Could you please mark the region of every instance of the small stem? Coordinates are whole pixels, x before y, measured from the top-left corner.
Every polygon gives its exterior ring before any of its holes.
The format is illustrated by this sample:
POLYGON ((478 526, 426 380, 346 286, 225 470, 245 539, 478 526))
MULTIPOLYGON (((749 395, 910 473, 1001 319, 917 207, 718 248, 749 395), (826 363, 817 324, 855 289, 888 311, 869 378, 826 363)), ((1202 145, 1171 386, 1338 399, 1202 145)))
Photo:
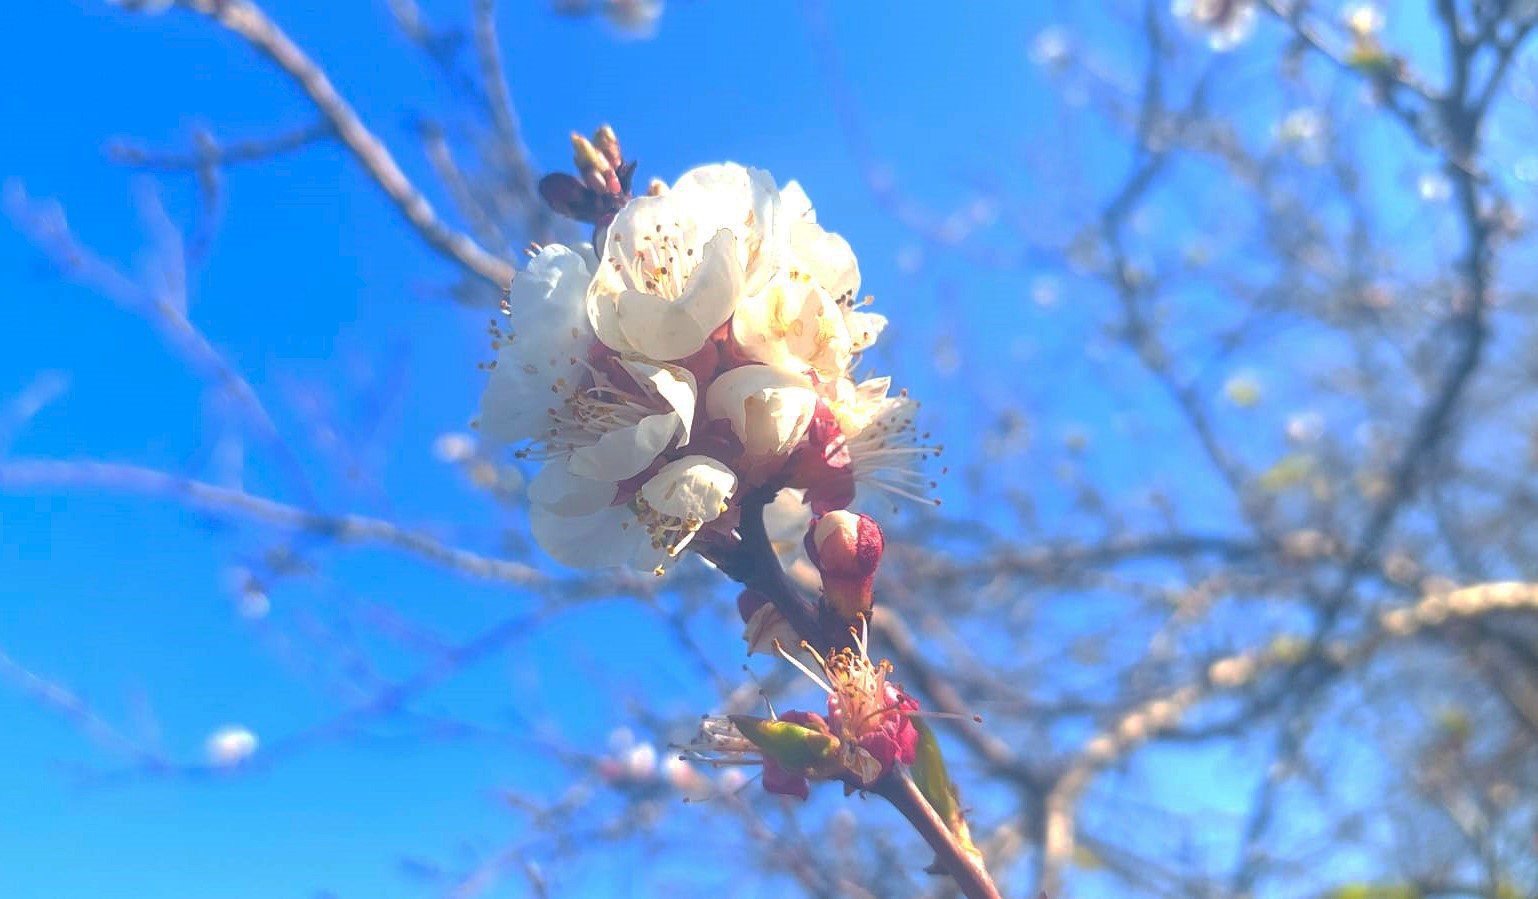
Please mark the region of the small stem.
POLYGON ((895 768, 878 782, 872 791, 891 802, 913 826, 935 852, 937 862, 955 881, 957 886, 968 899, 1000 899, 1000 895, 981 859, 965 851, 956 840, 948 827, 926 800, 906 772, 895 768))
POLYGON ((743 584, 767 597, 800 637, 821 651, 843 643, 830 639, 818 623, 816 611, 786 575, 775 554, 766 530, 763 515, 764 507, 773 500, 777 489, 766 488, 747 495, 742 503, 739 530, 741 537, 740 550, 742 564, 737 569, 737 576, 743 584))
MULTIPOLYGON (((815 609, 787 577, 774 552, 764 524, 763 511, 777 491, 775 487, 766 487, 744 496, 738 529, 742 539, 722 569, 743 584, 767 597, 801 638, 821 650, 844 645, 845 641, 830 639, 826 630, 821 626, 815 609)), ((895 767, 869 790, 888 800, 899 810, 936 853, 937 860, 968 899, 999 899, 999 894, 980 858, 967 852, 957 841, 946 823, 934 810, 905 771, 895 767)))

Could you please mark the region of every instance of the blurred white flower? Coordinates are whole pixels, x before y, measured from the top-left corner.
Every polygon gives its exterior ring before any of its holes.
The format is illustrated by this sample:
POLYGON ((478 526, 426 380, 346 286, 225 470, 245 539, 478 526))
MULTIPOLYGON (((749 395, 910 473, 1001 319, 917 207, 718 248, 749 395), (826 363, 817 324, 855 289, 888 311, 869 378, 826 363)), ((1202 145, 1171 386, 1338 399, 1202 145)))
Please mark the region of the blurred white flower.
POLYGON ((1274 129, 1278 139, 1290 142, 1312 140, 1322 133, 1324 125, 1323 119, 1318 110, 1312 107, 1302 107, 1288 112, 1274 129))
POLYGON ((697 789, 700 785, 701 778, 692 765, 677 755, 671 754, 664 758, 661 765, 662 775, 676 790, 690 790, 697 789))
POLYGON ((271 609, 270 599, 266 593, 258 588, 252 587, 242 591, 237 600, 237 611, 240 616, 249 620, 258 620, 266 617, 271 609))
POLYGON ((230 767, 240 764, 252 756, 257 750, 259 742, 255 734, 244 727, 237 725, 228 725, 218 729, 209 735, 205 743, 206 755, 211 764, 223 767, 230 767))
POLYGON ((1224 383, 1223 390, 1224 397, 1235 406, 1241 408, 1250 408, 1258 404, 1262 397, 1262 388, 1260 382, 1252 373, 1240 373, 1232 376, 1224 383))
POLYGON ((442 462, 451 463, 463 462, 471 458, 475 453, 475 443, 474 438, 467 434, 456 432, 448 432, 438 436, 433 443, 433 455, 442 462))
POLYGON ((1323 433, 1325 425, 1323 416, 1317 412, 1311 411, 1296 412, 1288 418, 1286 425, 1286 436, 1292 442, 1298 444, 1305 444, 1315 442, 1323 433))
POLYGON ((613 729, 609 734, 607 740, 609 748, 613 753, 620 754, 625 752, 632 748, 636 743, 634 732, 629 727, 620 726, 613 729))
POLYGON ((1451 184, 1447 177, 1439 172, 1428 172, 1422 174, 1417 181, 1417 190, 1421 199, 1427 202, 1441 202, 1447 200, 1451 193, 1451 184))
POLYGON ((626 772, 632 779, 643 780, 651 778, 657 771, 658 754, 656 748, 651 743, 640 743, 627 751, 624 755, 623 759, 626 772))
POLYGON ((1383 13, 1377 5, 1370 3, 1354 3, 1342 10, 1342 18, 1349 30, 1359 39, 1366 39, 1374 36, 1383 28, 1385 21, 1383 13))
POLYGON ((663 0, 603 0, 601 12, 605 19, 624 36, 643 39, 652 37, 655 33, 664 8, 663 0))
POLYGON ((1067 30, 1061 26, 1054 25, 1044 29, 1033 38, 1029 47, 1028 56, 1033 63, 1044 68, 1059 68, 1067 62, 1071 54, 1071 45, 1067 30))
POLYGON ((1256 11, 1253 0, 1173 0, 1171 10, 1176 17, 1194 29, 1206 34, 1208 44, 1214 51, 1223 52, 1234 48, 1249 37, 1256 25, 1256 11))

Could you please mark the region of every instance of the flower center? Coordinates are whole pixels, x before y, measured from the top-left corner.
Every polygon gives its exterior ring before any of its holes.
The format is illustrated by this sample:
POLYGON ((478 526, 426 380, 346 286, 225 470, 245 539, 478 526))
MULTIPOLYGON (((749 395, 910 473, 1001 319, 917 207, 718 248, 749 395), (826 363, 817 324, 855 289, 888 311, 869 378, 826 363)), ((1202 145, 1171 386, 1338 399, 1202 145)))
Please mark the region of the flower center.
POLYGON ((539 461, 569 455, 576 450, 597 443, 603 435, 628 427, 636 427, 644 417, 658 414, 647 399, 619 389, 591 364, 583 363, 592 374, 593 385, 572 391, 562 377, 552 388, 553 393, 565 393, 560 405, 547 410, 552 426, 530 446, 517 451, 518 458, 539 461))
POLYGON ((699 252, 692 242, 686 241, 682 232, 676 225, 666 229, 659 223, 652 233, 641 235, 635 246, 627 251, 623 245, 623 235, 616 233, 612 238, 614 245, 613 258, 616 271, 620 272, 630 286, 670 301, 676 300, 681 296, 690 276, 699 263, 699 252))
MULTIPOLYGON (((646 530, 653 548, 665 552, 669 558, 676 558, 707 522, 694 516, 681 517, 663 512, 654 507, 638 493, 629 501, 639 523, 646 530)), ((659 575, 664 572, 660 565, 654 572, 659 575)), ((723 512, 727 509, 724 502, 719 509, 723 512)))

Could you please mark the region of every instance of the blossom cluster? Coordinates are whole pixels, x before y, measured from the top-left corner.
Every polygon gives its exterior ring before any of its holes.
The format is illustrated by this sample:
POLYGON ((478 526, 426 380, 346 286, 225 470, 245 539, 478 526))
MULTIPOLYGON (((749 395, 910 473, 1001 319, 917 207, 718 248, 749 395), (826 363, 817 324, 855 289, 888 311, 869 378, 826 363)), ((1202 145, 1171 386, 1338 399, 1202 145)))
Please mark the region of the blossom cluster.
POLYGON ((519 456, 544 463, 528 485, 531 530, 538 543, 556 560, 579 568, 624 565, 658 572, 701 535, 732 531, 743 497, 757 488, 799 488, 811 511, 821 514, 848 507, 859 483, 920 500, 931 485, 916 464, 933 452, 914 431, 915 402, 891 391, 890 378, 855 379, 858 356, 879 338, 886 319, 862 308, 858 262, 847 241, 822 227, 807 195, 795 181, 780 187, 768 173, 732 163, 702 166, 637 198, 629 195, 634 163, 623 160, 612 131, 604 127, 591 141, 574 135, 580 179, 559 175, 541 190, 595 225, 595 246, 544 245, 514 280, 492 335, 497 355, 481 405, 478 428, 487 445, 521 444, 519 456))

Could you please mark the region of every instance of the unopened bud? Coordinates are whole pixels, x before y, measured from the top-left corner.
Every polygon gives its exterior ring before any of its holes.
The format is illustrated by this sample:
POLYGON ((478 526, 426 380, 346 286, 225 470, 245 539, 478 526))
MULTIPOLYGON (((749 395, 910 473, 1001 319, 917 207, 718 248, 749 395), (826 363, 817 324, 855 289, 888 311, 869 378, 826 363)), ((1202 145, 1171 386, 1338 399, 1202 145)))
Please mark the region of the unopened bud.
POLYGON ((833 612, 843 621, 852 621, 873 607, 873 581, 884 547, 883 535, 875 520, 868 516, 839 509, 817 516, 811 522, 805 540, 808 556, 821 574, 825 600, 833 612))
POLYGON ((589 188, 602 194, 618 195, 622 192, 616 173, 606 157, 585 137, 573 131, 571 138, 574 165, 583 181, 589 188))
POLYGON ((655 197, 664 196, 669 190, 668 186, 665 182, 658 178, 652 178, 648 185, 647 195, 655 197))
POLYGON ((604 124, 595 131, 592 142, 607 160, 612 168, 618 170, 623 164, 623 158, 617 136, 610 125, 604 124))

